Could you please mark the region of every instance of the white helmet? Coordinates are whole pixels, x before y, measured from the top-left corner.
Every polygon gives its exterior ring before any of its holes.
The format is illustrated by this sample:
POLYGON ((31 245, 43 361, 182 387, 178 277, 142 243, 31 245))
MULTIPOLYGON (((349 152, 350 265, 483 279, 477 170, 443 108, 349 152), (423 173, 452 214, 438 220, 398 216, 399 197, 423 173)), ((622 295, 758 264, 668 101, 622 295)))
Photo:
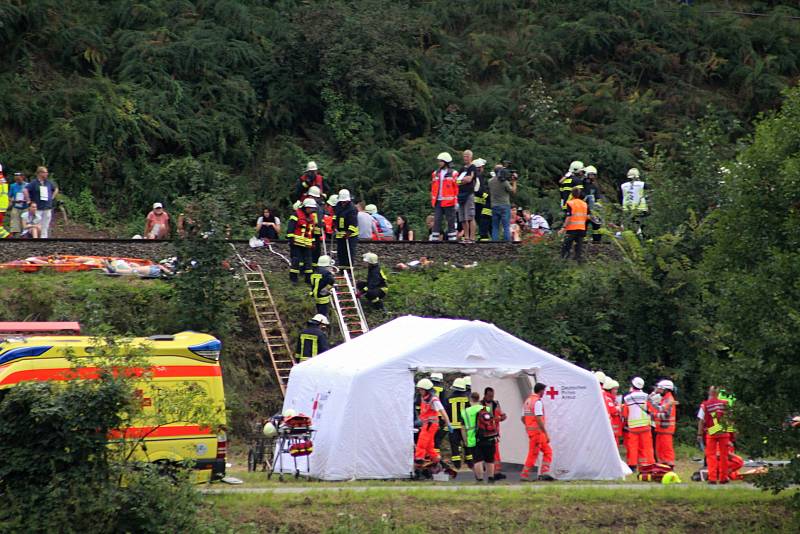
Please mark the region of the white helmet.
POLYGON ((318 259, 317 263, 319 267, 330 267, 332 262, 331 257, 328 255, 323 255, 318 258, 318 259))
POLYGON ((475 159, 472 163, 476 168, 480 168, 485 166, 487 162, 486 161, 486 160, 482 158, 475 159))
POLYGON ((619 387, 619 383, 615 380, 610 377, 607 377, 603 384, 603 389, 609 391, 612 389, 617 388, 619 387))
POLYGON ((589 165, 591 166, 587 166, 583 169, 586 174, 593 174, 597 175, 597 171, 596 167, 589 165))
POLYGON ((627 178, 630 179, 636 179, 640 178, 640 171, 636 168, 630 168, 627 174, 627 178))
POLYGON ((416 385, 417 388, 420 388, 425 390, 429 390, 433 389, 433 382, 427 378, 423 378, 418 381, 416 385))
POLYGON ((338 201, 341 202, 351 201, 351 196, 349 190, 345 189, 341 189, 338 194, 338 201))
POLYGON ((447 162, 445 163, 450 163, 454 160, 452 160, 452 156, 447 152, 442 152, 437 156, 437 160, 447 162))
POLYGON ((452 385, 452 389, 459 391, 465 391, 466 389, 466 384, 464 378, 459 377, 455 379, 452 385))
POLYGON ((319 198, 321 196, 321 192, 319 187, 317 186, 311 186, 308 191, 308 195, 315 198, 319 198))
POLYGON ((327 204, 331 206, 335 206, 338 202, 339 198, 338 195, 334 194, 329 196, 327 200, 327 204))
POLYGON ((330 323, 328 319, 325 315, 321 314, 316 314, 313 318, 312 316, 311 322, 315 322, 324 325, 329 325, 330 323))
POLYGON ((643 388, 645 384, 644 380, 640 377, 637 376, 632 379, 631 383, 633 387, 637 389, 641 389, 643 388))
POLYGON ((364 211, 370 215, 374 214, 378 212, 377 207, 373 204, 368 204, 370 205, 365 206, 364 211))
POLYGON ((369 264, 373 264, 373 265, 378 263, 378 258, 377 254, 369 252, 365 254, 364 253, 362 260, 367 263, 369 264))
POLYGON ((602 384, 607 377, 603 371, 595 371, 594 374, 598 381, 602 384))
POLYGON ((315 199, 308 197, 307 198, 303 200, 302 205, 303 208, 311 207, 316 209, 318 207, 315 199))
POLYGON ((665 389, 670 391, 674 391, 674 384, 671 380, 665 379, 663 379, 657 383, 656 387, 665 389))
POLYGON ((307 163, 306 172, 311 171, 316 171, 319 169, 318 168, 317 164, 313 161, 310 161, 307 163))
POLYGON ((430 380, 440 382, 442 382, 444 378, 442 373, 435 372, 430 374, 430 380))
POLYGON ((270 438, 275 437, 278 433, 276 428, 273 423, 269 422, 264 425, 263 429, 263 433, 266 437, 270 438))
POLYGON ((465 376, 463 378, 465 386, 470 387, 471 387, 471 376, 465 376))
POLYGON ((297 415, 297 412, 293 409, 289 408, 285 410, 284 411, 282 415, 283 415, 284 419, 287 419, 293 417, 297 415))
POLYGON ((583 162, 579 161, 576 160, 571 163, 569 167, 569 172, 574 173, 579 172, 583 170, 584 166, 583 162))

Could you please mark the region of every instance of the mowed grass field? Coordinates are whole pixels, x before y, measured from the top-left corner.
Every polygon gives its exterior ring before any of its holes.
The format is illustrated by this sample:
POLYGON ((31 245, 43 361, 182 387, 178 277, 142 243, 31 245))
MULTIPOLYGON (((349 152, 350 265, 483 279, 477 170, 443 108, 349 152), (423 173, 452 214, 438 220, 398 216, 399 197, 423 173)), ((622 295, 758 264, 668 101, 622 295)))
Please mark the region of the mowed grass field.
POLYGON ((363 491, 312 491, 301 494, 227 494, 206 496, 207 507, 203 513, 232 525, 236 532, 338 533, 343 532, 481 533, 486 532, 592 532, 600 530, 619 532, 799 532, 798 517, 790 509, 788 495, 777 496, 743 487, 654 487, 646 490, 597 488, 582 486, 557 486, 517 489, 499 486, 491 488, 438 491, 434 489, 397 489, 373 487, 363 491))

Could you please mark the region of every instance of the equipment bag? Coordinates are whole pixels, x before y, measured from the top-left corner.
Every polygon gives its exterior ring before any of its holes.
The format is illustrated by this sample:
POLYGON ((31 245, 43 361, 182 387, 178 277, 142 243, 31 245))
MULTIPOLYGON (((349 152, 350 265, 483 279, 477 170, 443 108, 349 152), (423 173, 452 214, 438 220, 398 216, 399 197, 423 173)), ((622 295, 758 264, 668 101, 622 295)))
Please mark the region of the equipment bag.
POLYGON ((645 481, 660 482, 667 473, 672 472, 672 468, 667 464, 653 463, 655 464, 644 465, 640 466, 638 475, 637 476, 638 480, 645 481))
POLYGON ((488 438, 497 436, 499 432, 497 422, 493 415, 485 409, 477 413, 477 425, 476 425, 478 437, 483 438, 488 438))
POLYGON ((304 441, 298 442, 290 446, 289 451, 290 455, 293 457, 305 456, 310 455, 313 451, 313 444, 311 440, 306 440, 304 441))

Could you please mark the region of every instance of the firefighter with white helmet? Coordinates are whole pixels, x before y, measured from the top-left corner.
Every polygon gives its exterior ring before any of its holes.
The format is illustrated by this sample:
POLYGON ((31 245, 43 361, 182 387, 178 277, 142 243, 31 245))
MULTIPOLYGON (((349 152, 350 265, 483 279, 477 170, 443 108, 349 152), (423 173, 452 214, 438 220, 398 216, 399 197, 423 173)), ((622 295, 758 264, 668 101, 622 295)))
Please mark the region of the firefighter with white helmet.
POLYGON ((317 198, 322 199, 326 197, 326 190, 323 176, 319 173, 317 164, 313 161, 309 161, 306 165, 305 172, 299 178, 295 188, 295 198, 301 201, 311 195, 311 191, 313 187, 317 188, 318 194, 317 198))
POLYGON ((638 168, 631 168, 627 174, 627 181, 620 186, 620 199, 624 212, 633 218, 638 226, 640 232, 642 219, 648 214, 648 205, 646 195, 649 185, 642 181, 638 168))
POLYGON ((362 259, 368 266, 367 281, 358 281, 356 285, 359 297, 363 298, 370 304, 378 308, 383 308, 383 300, 386 296, 388 289, 387 277, 381 268, 378 260, 378 256, 375 253, 369 252, 364 255, 362 259))
POLYGON ((427 378, 418 380, 416 386, 419 396, 419 418, 422 424, 414 454, 415 466, 418 470, 428 465, 439 465, 441 457, 434 444, 436 434, 439 429, 439 422, 440 418, 444 421, 449 431, 453 431, 449 418, 440 399, 435 394, 433 382, 427 378))
POLYGON ((655 438, 655 455, 656 461, 674 467, 675 463, 675 455, 673 439, 676 428, 676 412, 677 402, 674 397, 674 384, 671 380, 663 379, 656 384, 656 392, 660 395, 660 399, 657 405, 655 405, 656 410, 654 420, 655 426, 654 430, 655 438))
POLYGON ((317 208, 317 201, 307 196, 289 219, 287 227, 287 238, 290 243, 290 266, 289 275, 292 282, 297 283, 300 272, 304 274, 306 282, 310 283, 313 272, 312 263, 312 250, 314 245, 315 219, 314 213, 317 208))
POLYGON ((446 219, 448 241, 457 241, 457 233, 455 219, 455 214, 458 191, 458 172, 451 167, 453 159, 449 153, 443 152, 437 156, 438 168, 431 173, 431 204, 434 210, 434 223, 430 237, 431 241, 440 241, 442 220, 446 219))
POLYGON ((317 314, 308 321, 308 325, 301 333, 298 339, 295 357, 298 361, 303 361, 326 351, 330 348, 327 336, 324 330, 330 323, 327 317, 321 314, 317 314))
POLYGON ((562 210, 566 210, 567 202, 572 199, 572 192, 574 188, 583 189, 584 179, 583 180, 584 166, 583 162, 575 160, 571 163, 568 171, 559 181, 559 191, 561 199, 561 206, 562 210))
POLYGON ((464 426, 463 414, 469 405, 469 398, 466 392, 466 384, 464 378, 459 377, 454 380, 447 398, 443 403, 450 419, 451 425, 456 431, 449 434, 451 456, 451 460, 456 469, 460 468, 463 460, 471 468, 473 464, 472 454, 466 450, 466 444, 462 430, 464 426))
POLYGON ((333 228, 335 235, 337 246, 337 265, 341 268, 352 269, 352 263, 356 258, 358 239, 358 218, 357 211, 351 200, 351 194, 349 190, 345 189, 341 189, 338 194, 338 202, 334 209, 333 228))
POLYGON ((634 377, 631 382, 631 391, 623 397, 623 417, 625 424, 624 442, 627 454, 627 463, 633 472, 640 466, 654 463, 653 447, 651 429, 652 415, 655 410, 646 394, 643 390, 645 383, 641 377, 634 377))
POLYGON ((332 262, 330 255, 323 255, 318 258, 315 270, 311 277, 311 290, 310 294, 314 299, 317 313, 328 317, 328 313, 331 297, 331 292, 335 284, 335 279, 333 274, 330 269, 332 262))

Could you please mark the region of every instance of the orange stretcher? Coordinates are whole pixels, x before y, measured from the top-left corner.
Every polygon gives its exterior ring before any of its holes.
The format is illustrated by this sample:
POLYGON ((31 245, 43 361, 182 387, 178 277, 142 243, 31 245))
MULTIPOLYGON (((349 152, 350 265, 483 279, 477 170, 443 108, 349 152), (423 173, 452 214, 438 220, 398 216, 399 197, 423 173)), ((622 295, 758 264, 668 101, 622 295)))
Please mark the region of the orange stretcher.
POLYGON ((138 266, 145 266, 154 265, 154 261, 138 258, 111 257, 105 256, 50 255, 52 256, 45 256, 30 257, 23 260, 16 260, 0 264, 0 270, 13 270, 24 272, 50 271, 57 272, 72 272, 104 269, 106 261, 122 260, 130 264, 138 266))

